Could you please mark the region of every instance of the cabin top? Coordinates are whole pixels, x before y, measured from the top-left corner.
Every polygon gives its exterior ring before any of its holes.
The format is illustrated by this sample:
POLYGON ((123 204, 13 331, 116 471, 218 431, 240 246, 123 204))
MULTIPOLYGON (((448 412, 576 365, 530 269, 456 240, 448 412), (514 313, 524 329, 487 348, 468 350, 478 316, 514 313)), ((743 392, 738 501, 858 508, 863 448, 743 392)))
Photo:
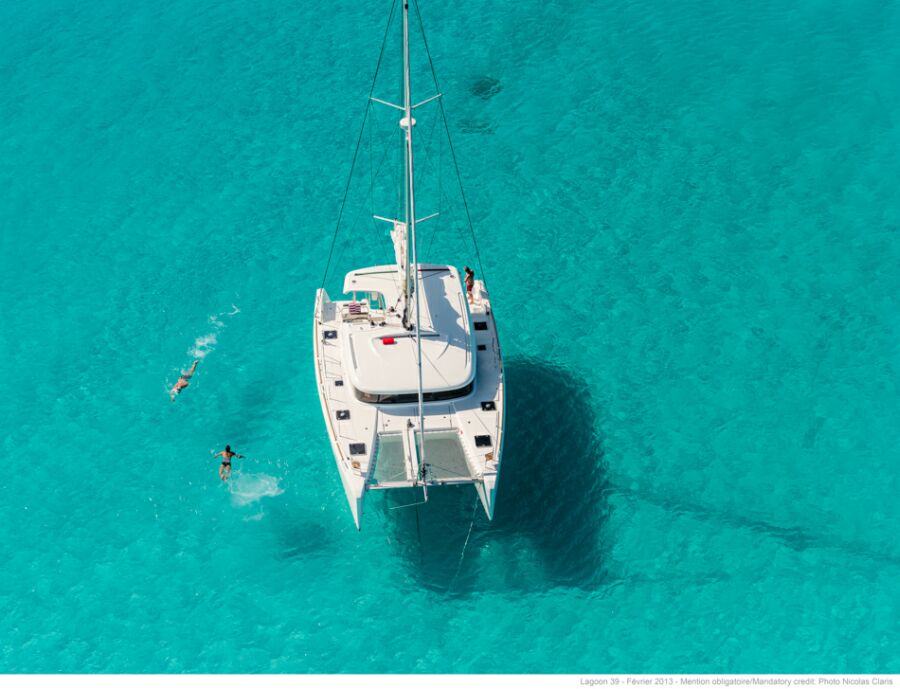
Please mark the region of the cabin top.
MULTIPOLYGON (((383 396, 418 394, 418 349, 414 331, 403 330, 400 313, 402 280, 395 264, 360 269, 347 274, 344 284, 344 292, 354 296, 353 304, 360 304, 369 316, 362 318, 345 318, 341 326, 344 361, 348 363, 351 384, 368 401, 377 401, 383 396)), ((422 388, 424 394, 463 392, 475 379, 475 362, 469 312, 458 270, 453 266, 419 263, 421 312, 419 320, 422 343, 422 388)))

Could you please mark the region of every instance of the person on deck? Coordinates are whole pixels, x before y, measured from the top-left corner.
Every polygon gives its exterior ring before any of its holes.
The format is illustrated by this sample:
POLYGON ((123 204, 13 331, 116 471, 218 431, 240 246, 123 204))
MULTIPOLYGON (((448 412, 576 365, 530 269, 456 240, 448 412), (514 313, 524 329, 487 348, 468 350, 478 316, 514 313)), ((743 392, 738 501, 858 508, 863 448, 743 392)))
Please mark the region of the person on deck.
POLYGON ((232 462, 232 457, 243 458, 245 457, 243 456, 231 451, 230 445, 226 445, 225 450, 214 455, 216 457, 222 457, 222 461, 219 470, 219 474, 222 481, 226 481, 229 477, 231 472, 232 462))
POLYGON ((468 300, 470 304, 473 304, 474 271, 467 266, 464 268, 465 274, 464 282, 466 287, 468 300))
POLYGON ((189 380, 194 374, 199 363, 199 359, 194 361, 191 367, 188 371, 182 373, 178 380, 171 390, 170 393, 171 400, 174 402, 176 396, 185 388, 189 386, 189 380))

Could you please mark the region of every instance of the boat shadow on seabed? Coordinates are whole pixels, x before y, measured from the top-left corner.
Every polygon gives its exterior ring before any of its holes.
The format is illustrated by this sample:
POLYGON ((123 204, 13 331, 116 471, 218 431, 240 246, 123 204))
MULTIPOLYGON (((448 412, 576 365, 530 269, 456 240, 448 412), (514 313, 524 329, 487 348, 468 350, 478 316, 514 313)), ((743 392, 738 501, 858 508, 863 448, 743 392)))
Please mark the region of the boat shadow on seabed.
MULTIPOLYGON (((432 489, 427 503, 416 508, 392 510, 391 544, 403 550, 412 577, 422 586, 453 596, 464 596, 480 590, 539 590, 555 586, 570 586, 592 590, 604 577, 604 566, 611 544, 605 527, 609 514, 608 491, 603 452, 589 388, 561 366, 535 359, 512 359, 505 366, 507 408, 502 467, 494 522, 488 521, 471 487, 432 489)), ((385 497, 385 508, 409 502, 410 492, 397 490, 398 495, 385 497)))

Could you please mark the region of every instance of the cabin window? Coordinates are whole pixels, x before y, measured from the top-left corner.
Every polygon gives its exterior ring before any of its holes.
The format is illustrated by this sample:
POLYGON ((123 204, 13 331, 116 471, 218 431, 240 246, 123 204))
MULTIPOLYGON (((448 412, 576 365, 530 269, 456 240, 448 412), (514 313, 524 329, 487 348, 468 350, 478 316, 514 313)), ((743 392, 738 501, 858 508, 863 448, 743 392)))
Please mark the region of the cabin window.
POLYGON ((379 310, 383 311, 385 307, 384 298, 382 294, 378 292, 369 292, 367 298, 369 305, 370 310, 373 311, 379 310))
POLYGON ((384 296, 379 292, 374 291, 370 292, 357 292, 355 291, 351 293, 353 303, 359 303, 367 305, 370 311, 383 311, 385 308, 385 303, 384 296))
MULTIPOLYGON (((382 395, 366 393, 355 389, 355 396, 362 402, 376 404, 416 404, 418 401, 418 393, 388 394, 382 395)), ((474 385, 474 381, 466 386, 457 389, 432 392, 427 392, 423 394, 423 402, 435 402, 455 399, 466 396, 472 392, 474 385)))

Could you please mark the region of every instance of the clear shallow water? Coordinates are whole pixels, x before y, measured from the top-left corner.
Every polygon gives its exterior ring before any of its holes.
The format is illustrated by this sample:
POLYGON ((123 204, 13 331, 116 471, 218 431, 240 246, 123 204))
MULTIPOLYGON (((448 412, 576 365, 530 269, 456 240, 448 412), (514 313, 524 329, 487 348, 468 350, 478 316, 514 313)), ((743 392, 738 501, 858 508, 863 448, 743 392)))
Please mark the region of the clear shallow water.
MULTIPOLYGON (((424 4, 425 19, 501 325, 510 397, 504 475, 494 524, 478 514, 460 565, 475 499, 469 492, 442 491, 421 514, 419 546, 414 511, 388 509, 404 499, 374 496, 361 534, 353 526, 325 438, 310 360, 310 317, 383 27, 385 4, 338 3, 326 16, 310 6, 272 2, 164 3, 148 10, 122 2, 0 3, 0 362, 0 434, 6 467, 0 479, 0 670, 13 672, 792 671, 900 672, 898 505, 898 294, 900 9, 893 3, 584 3, 424 4), (230 490, 220 484, 212 454, 228 442, 245 454, 230 490), (172 405, 165 392, 196 353, 205 355, 190 388, 172 405)), ((338 272, 353 267, 368 247, 341 240, 338 272)))

